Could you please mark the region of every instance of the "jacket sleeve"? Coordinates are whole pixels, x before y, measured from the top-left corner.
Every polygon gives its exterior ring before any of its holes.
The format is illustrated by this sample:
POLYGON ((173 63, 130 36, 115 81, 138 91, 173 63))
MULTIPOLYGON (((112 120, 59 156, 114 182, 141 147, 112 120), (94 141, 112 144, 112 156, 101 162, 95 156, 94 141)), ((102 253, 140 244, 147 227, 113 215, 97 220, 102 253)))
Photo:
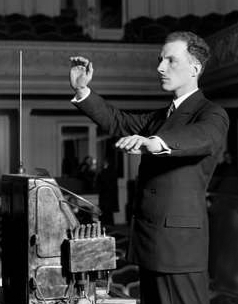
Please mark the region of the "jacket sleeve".
POLYGON ((168 154, 168 157, 171 156, 181 157, 186 156, 200 156, 213 155, 225 142, 229 126, 229 119, 227 114, 223 108, 217 107, 213 107, 215 108, 208 109, 199 114, 196 120, 183 126, 177 126, 176 128, 172 128, 168 130, 161 130, 157 135, 161 137, 171 150, 171 154, 168 154))
POLYGON ((76 107, 82 111, 85 115, 92 119, 95 123, 101 127, 103 131, 107 132, 109 135, 118 137, 131 135, 136 134, 143 134, 143 132, 146 132, 147 127, 157 114, 157 111, 153 111, 149 113, 139 115, 135 114, 128 113, 117 108, 113 106, 108 103, 100 96, 91 91, 91 94, 84 100, 78 103, 77 102, 73 103, 76 107))

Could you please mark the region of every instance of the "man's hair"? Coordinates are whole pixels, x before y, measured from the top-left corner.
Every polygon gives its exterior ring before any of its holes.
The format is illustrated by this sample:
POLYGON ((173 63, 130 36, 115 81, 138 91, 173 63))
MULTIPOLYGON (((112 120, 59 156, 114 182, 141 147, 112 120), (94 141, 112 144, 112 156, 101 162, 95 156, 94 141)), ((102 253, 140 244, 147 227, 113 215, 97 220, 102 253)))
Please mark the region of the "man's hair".
POLYGON ((202 74, 205 68, 206 64, 210 57, 210 49, 204 39, 191 32, 187 31, 182 32, 178 31, 179 32, 173 32, 169 34, 166 38, 165 43, 167 43, 177 41, 183 41, 187 43, 187 49, 190 54, 191 55, 197 60, 199 61, 202 67, 201 70, 200 75, 202 74))

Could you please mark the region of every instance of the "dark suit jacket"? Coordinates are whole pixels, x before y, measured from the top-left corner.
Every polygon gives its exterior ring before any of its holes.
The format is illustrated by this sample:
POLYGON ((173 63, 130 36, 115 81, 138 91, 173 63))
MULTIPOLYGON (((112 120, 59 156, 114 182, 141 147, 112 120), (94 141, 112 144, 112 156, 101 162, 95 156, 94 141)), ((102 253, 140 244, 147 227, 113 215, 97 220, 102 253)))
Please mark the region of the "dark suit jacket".
POLYGON ((104 102, 102 98, 92 92, 87 99, 76 105, 112 136, 124 136, 138 134, 144 136, 159 135, 173 151, 170 155, 163 155, 142 154, 139 170, 138 194, 133 213, 131 239, 128 257, 131 262, 150 270, 174 273, 178 272, 201 271, 207 269, 208 251, 208 228, 207 209, 205 196, 208 183, 217 163, 217 157, 226 138, 229 122, 226 112, 218 105, 206 99, 201 91, 199 90, 186 99, 172 115, 169 119, 165 120, 165 109, 139 115, 128 114, 115 108, 104 102))

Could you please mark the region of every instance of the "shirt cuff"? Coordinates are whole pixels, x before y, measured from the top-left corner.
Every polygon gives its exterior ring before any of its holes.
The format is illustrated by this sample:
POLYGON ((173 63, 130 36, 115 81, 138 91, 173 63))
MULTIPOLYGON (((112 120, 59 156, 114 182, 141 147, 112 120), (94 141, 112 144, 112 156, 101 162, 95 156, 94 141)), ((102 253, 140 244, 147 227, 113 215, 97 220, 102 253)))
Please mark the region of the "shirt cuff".
POLYGON ((84 100, 90 95, 91 91, 92 90, 88 87, 86 87, 78 91, 76 95, 75 95, 73 99, 71 99, 71 102, 76 103, 78 103, 84 100))
MULTIPOLYGON (((149 139, 156 139, 158 143, 158 147, 162 147, 162 151, 157 152, 153 152, 153 154, 157 155, 166 154, 171 154, 171 150, 165 142, 158 136, 150 136, 149 139)), ((159 148, 158 150, 160 150, 159 148)))

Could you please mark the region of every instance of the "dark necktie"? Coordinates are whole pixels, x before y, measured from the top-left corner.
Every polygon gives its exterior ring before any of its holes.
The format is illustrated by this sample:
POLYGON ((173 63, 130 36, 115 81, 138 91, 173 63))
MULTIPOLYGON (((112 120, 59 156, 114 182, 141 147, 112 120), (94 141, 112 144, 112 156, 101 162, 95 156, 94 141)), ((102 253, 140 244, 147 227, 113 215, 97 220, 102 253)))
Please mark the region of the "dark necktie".
POLYGON ((173 112, 176 108, 175 107, 174 103, 173 101, 170 105, 168 110, 167 111, 166 118, 169 118, 173 112))

